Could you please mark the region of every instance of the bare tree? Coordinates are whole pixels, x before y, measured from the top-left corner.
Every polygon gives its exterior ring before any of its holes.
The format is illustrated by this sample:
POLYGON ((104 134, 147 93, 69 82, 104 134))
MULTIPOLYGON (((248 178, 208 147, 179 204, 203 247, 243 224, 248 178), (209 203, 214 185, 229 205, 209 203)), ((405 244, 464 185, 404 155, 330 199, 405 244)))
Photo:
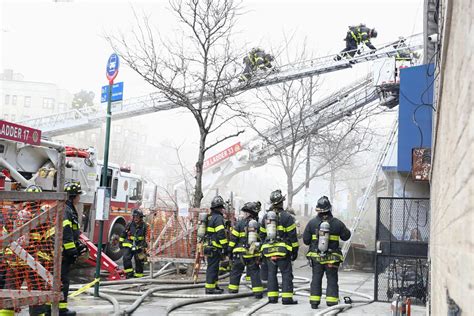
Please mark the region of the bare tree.
POLYGON ((133 30, 129 39, 123 32, 117 36, 107 36, 108 41, 129 67, 160 92, 161 97, 179 107, 188 110, 193 116, 199 128, 199 148, 197 160, 195 164, 195 183, 192 206, 200 207, 203 196, 202 189, 202 177, 204 157, 207 151, 225 140, 240 135, 244 130, 235 127, 235 132, 221 138, 211 137, 210 135, 229 123, 238 115, 228 109, 235 93, 229 84, 237 77, 236 64, 239 57, 233 54, 239 51, 232 47, 232 32, 240 10, 239 4, 232 0, 215 1, 211 0, 172 0, 170 3, 171 11, 177 18, 179 23, 183 28, 177 31, 175 39, 169 40, 160 35, 156 35, 147 16, 140 17, 136 15, 137 29, 133 30))

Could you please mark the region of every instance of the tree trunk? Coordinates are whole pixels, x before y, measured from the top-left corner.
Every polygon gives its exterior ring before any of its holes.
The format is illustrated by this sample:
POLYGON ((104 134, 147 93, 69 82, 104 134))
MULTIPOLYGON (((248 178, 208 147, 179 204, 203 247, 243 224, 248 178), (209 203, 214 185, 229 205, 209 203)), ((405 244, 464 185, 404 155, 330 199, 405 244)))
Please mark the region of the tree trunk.
POLYGON ((193 196, 193 200, 192 207, 197 208, 201 208, 201 200, 203 199, 202 184, 203 162, 204 162, 205 146, 206 138, 207 134, 201 131, 200 140, 200 145, 198 153, 198 159, 195 165, 196 173, 195 179, 196 179, 195 187, 193 196))
POLYGON ((291 176, 288 176, 287 179, 287 188, 288 196, 287 203, 287 207, 290 208, 292 207, 293 197, 293 180, 291 176))
POLYGON ((330 173, 330 200, 333 201, 334 201, 336 197, 335 198, 336 190, 336 174, 335 170, 332 170, 330 173))
POLYGON ((306 172, 305 179, 306 183, 305 188, 305 201, 304 212, 304 216, 309 216, 310 213, 309 208, 309 190, 310 182, 309 177, 310 179, 311 159, 311 139, 309 136, 307 147, 306 168, 306 172))

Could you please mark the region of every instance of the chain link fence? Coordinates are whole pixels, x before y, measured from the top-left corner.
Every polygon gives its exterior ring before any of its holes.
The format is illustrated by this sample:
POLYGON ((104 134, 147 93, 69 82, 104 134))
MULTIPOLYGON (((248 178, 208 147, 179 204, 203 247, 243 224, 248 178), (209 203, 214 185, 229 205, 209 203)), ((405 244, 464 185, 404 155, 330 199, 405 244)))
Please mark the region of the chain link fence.
POLYGON ((374 297, 376 301, 391 301, 396 294, 412 298, 413 304, 425 304, 427 299, 428 267, 427 259, 429 236, 430 200, 422 198, 379 198, 377 205, 376 236, 375 292, 374 297))

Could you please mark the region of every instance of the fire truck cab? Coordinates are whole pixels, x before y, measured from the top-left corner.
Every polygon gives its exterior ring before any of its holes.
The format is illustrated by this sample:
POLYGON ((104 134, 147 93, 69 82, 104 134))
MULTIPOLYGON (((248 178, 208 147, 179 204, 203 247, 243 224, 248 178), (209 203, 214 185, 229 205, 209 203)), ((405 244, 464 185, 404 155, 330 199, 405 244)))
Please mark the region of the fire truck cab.
MULTIPOLYGON (((62 145, 46 141, 40 146, 34 146, 12 141, 0 139, 0 171, 4 176, 2 180, 2 190, 21 190, 33 184, 40 186, 44 191, 57 191, 56 176, 57 172, 56 168, 59 157, 58 148, 62 149, 62 145)), ((111 189, 111 209, 109 220, 105 221, 103 238, 107 255, 114 260, 120 259, 122 254, 119 248, 118 238, 124 229, 126 224, 131 218, 131 210, 141 206, 144 180, 141 176, 131 173, 129 168, 121 168, 116 164, 110 163, 107 172, 107 184, 111 189)), ((97 159, 95 148, 81 149, 65 146, 65 181, 75 180, 80 181, 82 187, 86 194, 82 196, 77 210, 82 221, 81 231, 97 245, 98 240, 99 224, 95 221, 94 202, 96 190, 100 186, 102 174, 103 163, 97 159)))

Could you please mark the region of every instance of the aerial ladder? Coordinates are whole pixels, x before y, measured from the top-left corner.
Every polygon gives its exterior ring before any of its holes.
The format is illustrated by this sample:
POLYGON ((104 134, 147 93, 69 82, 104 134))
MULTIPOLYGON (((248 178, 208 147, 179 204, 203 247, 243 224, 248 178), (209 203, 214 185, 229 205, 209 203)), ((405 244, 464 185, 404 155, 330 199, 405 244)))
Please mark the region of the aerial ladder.
MULTIPOLYGON (((204 195, 211 190, 225 185, 234 175, 252 168, 264 165, 269 159, 277 154, 279 150, 289 146, 291 142, 300 141, 307 136, 308 131, 301 131, 296 135, 290 139, 283 139, 281 136, 282 131, 278 128, 274 127, 266 130, 260 133, 266 137, 263 143, 261 137, 257 136, 241 144, 242 150, 236 155, 211 168, 206 170, 203 177, 203 187, 204 195), (254 146, 259 143, 262 146, 254 146)), ((306 110, 301 116, 304 121, 303 124, 311 129, 310 133, 315 134, 321 129, 341 120, 346 117, 351 115, 356 111, 361 110, 378 100, 378 95, 371 76, 367 76, 349 84, 341 89, 337 92, 317 102, 306 110)), ((285 134, 285 129, 289 131, 291 127, 289 122, 283 126, 283 134, 285 134)))
MULTIPOLYGON (((350 68, 354 65, 389 57, 394 57, 399 52, 408 50, 416 50, 422 48, 422 37, 420 33, 412 36, 382 45, 376 51, 364 51, 350 59, 333 60, 337 55, 330 55, 309 60, 280 66, 276 72, 263 73, 255 73, 251 80, 245 83, 238 83, 232 84, 227 88, 235 93, 272 85, 288 81, 310 77, 350 68)), ((42 130, 43 135, 50 137, 72 133, 99 127, 105 120, 106 114, 100 105, 83 108, 26 120, 18 123, 42 130)), ((177 108, 176 104, 169 100, 161 92, 157 92, 143 96, 128 99, 123 102, 114 103, 112 107, 112 120, 118 120, 177 108)), ((199 93, 197 88, 183 91, 191 102, 197 102, 199 93)), ((211 96, 205 96, 205 101, 211 100, 211 96)))

